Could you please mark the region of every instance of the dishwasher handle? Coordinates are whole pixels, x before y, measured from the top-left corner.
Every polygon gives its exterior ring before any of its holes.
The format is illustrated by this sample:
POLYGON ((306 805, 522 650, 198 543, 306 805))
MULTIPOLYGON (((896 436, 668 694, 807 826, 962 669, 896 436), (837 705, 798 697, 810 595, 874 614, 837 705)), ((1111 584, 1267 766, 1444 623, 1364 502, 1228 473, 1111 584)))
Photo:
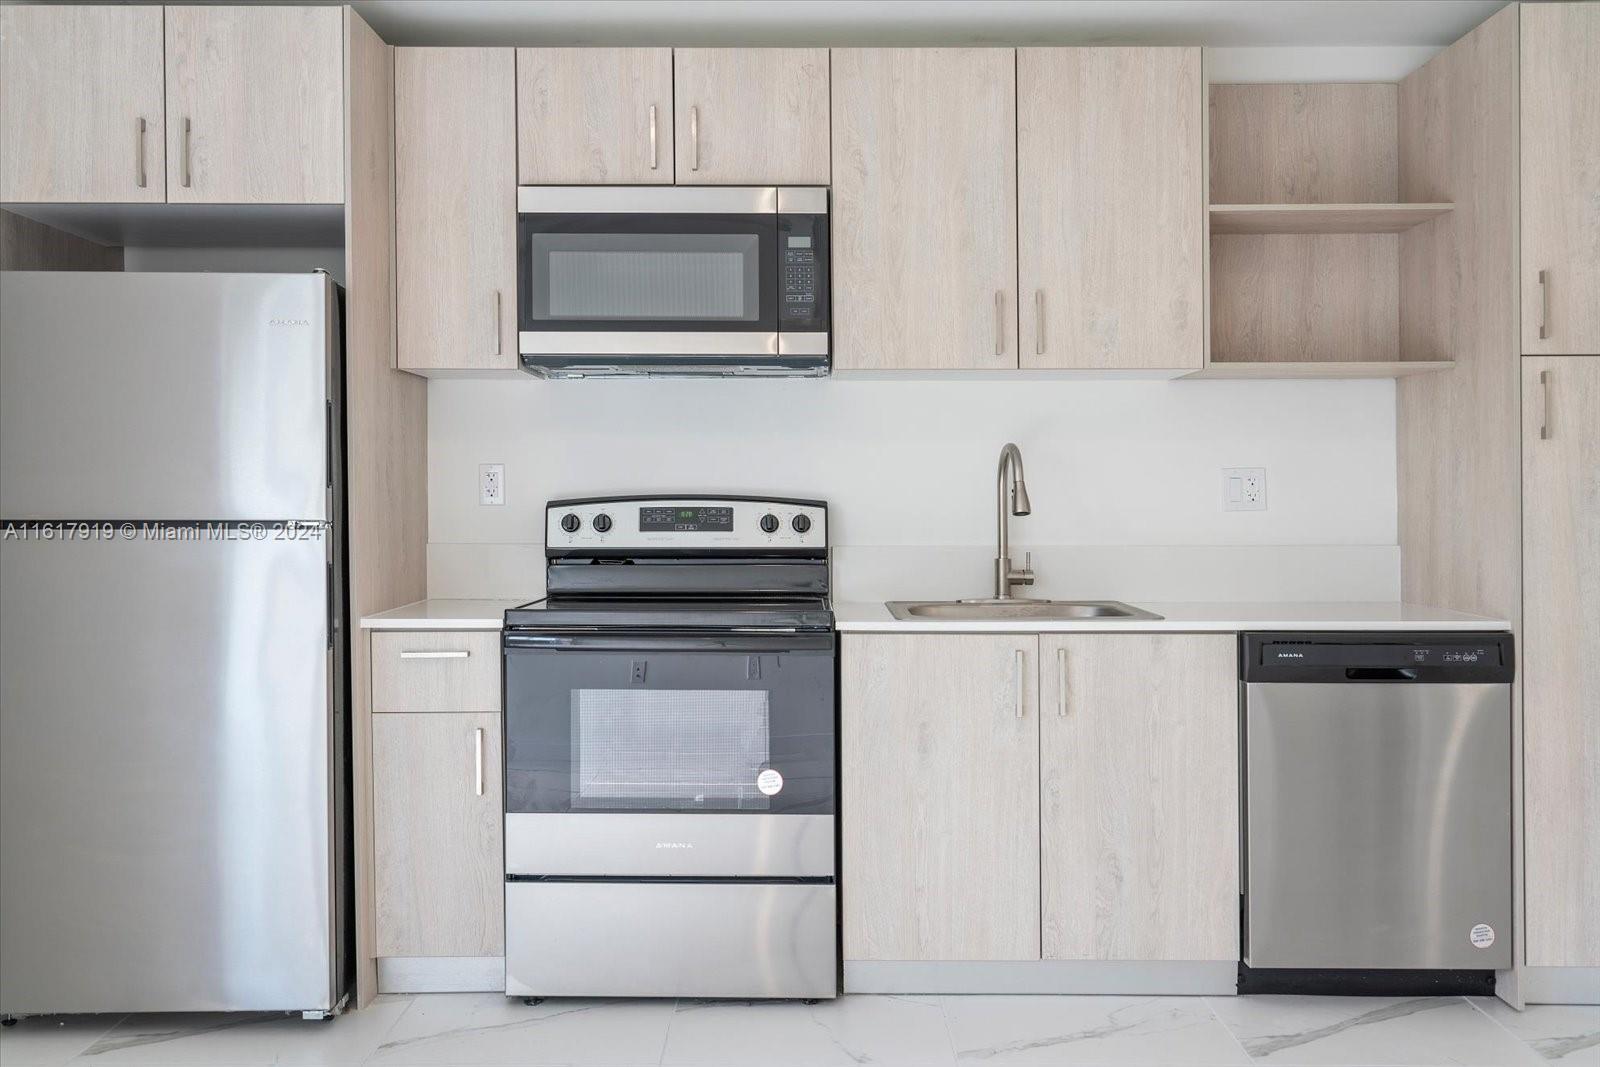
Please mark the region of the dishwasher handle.
POLYGON ((1411 668, 1377 667, 1347 667, 1344 676, 1351 681, 1393 681, 1416 680, 1419 676, 1418 670, 1411 668))

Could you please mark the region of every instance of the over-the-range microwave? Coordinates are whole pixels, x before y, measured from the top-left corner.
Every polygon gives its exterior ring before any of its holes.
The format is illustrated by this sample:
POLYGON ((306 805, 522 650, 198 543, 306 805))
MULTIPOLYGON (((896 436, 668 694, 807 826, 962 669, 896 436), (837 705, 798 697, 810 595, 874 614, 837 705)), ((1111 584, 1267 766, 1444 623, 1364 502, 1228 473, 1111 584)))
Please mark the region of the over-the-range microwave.
POLYGON ((571 187, 525 186, 518 188, 518 308, 520 366, 539 377, 679 375, 824 375, 829 370, 830 334, 828 190, 823 187, 571 187))

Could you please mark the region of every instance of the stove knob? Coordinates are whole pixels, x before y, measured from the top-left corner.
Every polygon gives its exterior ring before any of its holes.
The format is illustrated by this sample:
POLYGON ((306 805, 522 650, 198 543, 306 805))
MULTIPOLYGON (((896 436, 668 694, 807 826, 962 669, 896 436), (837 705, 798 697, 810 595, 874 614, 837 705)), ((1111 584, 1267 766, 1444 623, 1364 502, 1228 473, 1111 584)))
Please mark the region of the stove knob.
POLYGON ((609 531, 612 527, 612 519, 606 513, 601 513, 596 515, 592 521, 592 526, 597 532, 604 533, 609 531))
POLYGON ((582 522, 578 515, 572 513, 568 513, 562 518, 560 523, 562 530, 568 533, 575 533, 581 528, 582 522))
POLYGON ((797 533, 804 534, 809 531, 812 525, 811 519, 806 514, 798 514, 794 516, 791 523, 793 530, 797 533))
POLYGON ((765 515, 760 519, 759 524, 762 531, 770 534, 776 532, 780 526, 780 520, 774 515, 769 513, 765 515))

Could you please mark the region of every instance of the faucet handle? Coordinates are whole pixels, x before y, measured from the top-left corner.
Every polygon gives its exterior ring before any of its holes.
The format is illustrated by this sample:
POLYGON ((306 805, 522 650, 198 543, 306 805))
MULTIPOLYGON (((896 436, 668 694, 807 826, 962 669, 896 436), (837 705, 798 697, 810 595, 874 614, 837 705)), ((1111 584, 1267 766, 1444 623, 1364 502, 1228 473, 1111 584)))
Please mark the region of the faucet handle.
POLYGON ((1022 569, 1018 574, 1017 580, 1022 584, 1030 585, 1034 584, 1034 574, 1031 564, 1031 551, 1026 551, 1025 556, 1024 565, 1022 569))

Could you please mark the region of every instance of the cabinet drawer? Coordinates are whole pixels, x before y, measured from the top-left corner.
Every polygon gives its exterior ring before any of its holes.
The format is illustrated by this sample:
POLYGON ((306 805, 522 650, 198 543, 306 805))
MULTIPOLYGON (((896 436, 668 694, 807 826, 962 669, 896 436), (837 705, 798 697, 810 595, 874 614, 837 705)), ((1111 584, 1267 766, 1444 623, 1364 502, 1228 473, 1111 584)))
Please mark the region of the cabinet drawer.
POLYGON ((499 712, 501 705, 500 634, 496 631, 406 631, 402 632, 377 632, 372 635, 372 710, 376 712, 499 712))

